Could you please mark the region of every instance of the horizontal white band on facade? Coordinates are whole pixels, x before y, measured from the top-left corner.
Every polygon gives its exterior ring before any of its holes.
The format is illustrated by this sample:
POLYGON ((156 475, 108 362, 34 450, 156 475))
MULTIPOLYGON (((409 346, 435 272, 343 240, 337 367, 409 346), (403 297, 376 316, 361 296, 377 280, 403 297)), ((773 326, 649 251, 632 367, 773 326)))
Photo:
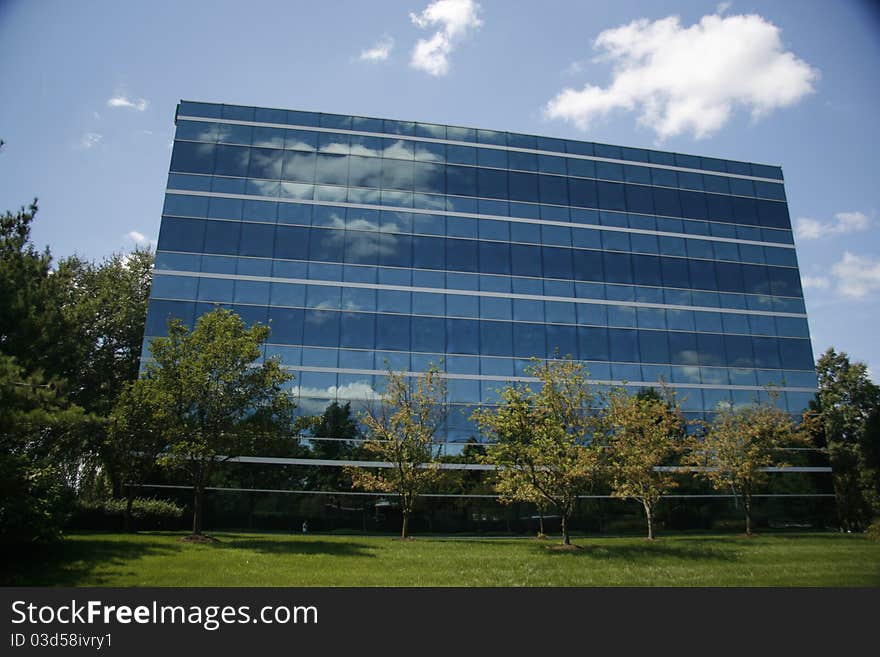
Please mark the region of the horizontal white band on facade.
MULTIPOLYGON (((549 176, 568 179, 631 185, 677 191, 714 194, 734 198, 739 198, 787 204, 787 200, 770 198, 716 191, 689 188, 637 181, 616 180, 591 176, 508 168, 495 165, 486 165, 435 161, 431 160, 405 159, 391 156, 377 155, 366 155, 355 153, 342 153, 332 150, 306 150, 261 146, 231 141, 203 141, 185 138, 175 138, 174 142, 268 149, 291 153, 328 155, 337 157, 351 155, 358 157, 375 158, 381 160, 387 159, 397 162, 410 162, 440 166, 452 166, 515 173, 549 176)), ((439 194, 435 192, 414 192, 410 193, 444 196, 450 196, 454 198, 481 198, 485 200, 539 205, 532 201, 521 201, 514 199, 496 199, 485 197, 472 197, 456 195, 439 194)), ((214 176, 224 179, 242 178, 241 177, 227 174, 213 174, 176 171, 170 171, 170 173, 189 175, 214 176)), ((384 191, 409 192, 409 190, 389 190, 384 191)), ((320 185, 332 183, 303 183, 299 184, 316 184, 320 185)), ((703 219, 693 219, 700 221, 712 221, 703 219)), ((545 204, 562 207, 557 204, 545 204)), ((300 182, 298 181, 281 181, 285 182, 300 182)), ((571 206, 581 209, 581 206, 571 206)), ((782 181, 776 181, 781 185, 782 181)))
MULTIPOLYGON (((550 220, 442 210, 433 210, 371 204, 353 203, 345 201, 325 201, 209 191, 183 190, 168 188, 165 193, 171 194, 232 199, 237 200, 251 200, 361 209, 431 215, 441 214, 455 217, 561 227, 656 236, 750 245, 775 247, 796 250, 795 245, 791 244, 734 238, 623 227, 609 226, 550 220)), ((425 235, 433 237, 447 237, 451 239, 471 239, 442 236, 425 235)), ((687 219, 679 217, 665 217, 681 221, 687 219)), ((387 231, 362 231, 382 233, 387 231)), ((251 223, 274 223, 257 221, 251 223)), ((192 217, 197 218, 212 219, 208 217, 192 217)), ((293 183, 297 184, 312 184, 310 183, 293 183)), ((664 215, 651 215, 659 217, 664 215)))
MULTIPOLYGON (((245 488, 233 487, 206 487, 205 491, 220 492, 275 493, 284 494, 321 495, 338 496, 371 497, 396 497, 395 495, 383 492, 342 491, 282 489, 245 488)), ((752 498, 834 498, 835 494, 809 493, 784 493, 780 494, 751 494, 752 498)), ((497 500, 499 496, 488 494, 421 493, 419 497, 434 498, 459 498, 490 499, 497 500)), ((732 494, 665 494, 663 498, 692 499, 730 499, 740 497, 732 494)), ((137 488, 192 490, 192 486, 164 484, 132 484, 137 488)), ((577 499, 621 499, 608 495, 578 495, 577 499)))
MULTIPOLYGON (((451 373, 442 371, 437 374, 442 378, 453 380, 464 380, 531 383, 538 382, 538 378, 518 375, 498 375, 451 373)), ((388 374, 388 370, 325 367, 297 365, 284 365, 283 369, 294 371, 379 376, 388 374)), ((668 386, 674 388, 725 390, 767 391, 767 386, 727 384, 707 384, 663 382, 668 386)), ((588 385, 654 387, 658 386, 659 382, 587 379, 588 385)), ((798 387, 772 386, 773 392, 787 392, 816 393, 816 388, 798 387)), ((423 375, 424 372, 404 371, 399 373, 406 377, 415 378, 423 375)), ((375 401, 378 397, 374 399, 353 399, 349 401, 375 401)), ((671 366, 668 364, 651 364, 650 366, 662 367, 671 366)), ((621 363, 625 365, 645 365, 643 364, 621 363)), ((683 367, 700 367, 698 366, 679 366, 683 367)))
MULTIPOLYGON (((356 136, 377 137, 407 141, 442 144, 503 151, 526 153, 549 156, 638 166, 684 172, 750 180, 784 185, 784 180, 750 175, 721 172, 670 165, 612 158, 526 148, 437 138, 336 128, 273 123, 219 118, 178 115, 175 119, 211 123, 223 123, 237 125, 311 131, 325 133, 336 133, 356 136)), ((560 141, 580 141, 552 137, 560 141)), ((725 158, 711 158, 715 159, 726 160, 725 158)), ((505 132, 494 130, 490 132, 505 132)))
MULTIPOLYGON (((341 438, 327 437, 299 434, 297 437, 300 441, 312 443, 317 442, 340 442, 355 445, 360 445, 371 440, 367 438, 341 438)), ((459 441, 454 441, 434 440, 433 444, 445 447, 448 446, 470 446, 488 447, 497 443, 497 441, 487 440, 477 443, 470 443, 459 441)), ((778 447, 773 449, 780 452, 808 452, 827 453, 827 449, 818 447, 778 447)), ((371 442, 386 443, 390 441, 383 439, 376 439, 371 442)))
MULTIPOLYGON (((663 381, 668 387, 701 390, 723 390, 765 392, 786 392, 816 394, 818 389, 810 387, 771 385, 757 385, 694 383, 682 383, 663 381)), ((389 370, 329 367, 302 365, 281 365, 282 369, 292 371, 363 376, 388 376, 389 370)), ((519 375, 468 374, 439 371, 438 376, 443 379, 501 382, 536 383, 538 378, 519 375)), ((637 381, 606 379, 588 379, 586 384, 597 386, 616 386, 657 387, 661 381, 637 381)), ((343 401, 356 402, 376 402, 382 397, 377 392, 374 397, 343 398, 343 401)), ((476 358, 509 358, 513 360, 529 360, 525 358, 450 354, 446 354, 453 357, 476 358)), ((397 372, 404 377, 415 378, 422 376, 424 372, 406 370, 397 372)), ((582 363, 595 362, 611 365, 643 366, 639 363, 617 363, 609 361, 577 361, 582 363)), ((667 367, 700 368, 701 366, 688 366, 665 364, 650 364, 649 367, 667 367)), ((337 395, 331 396, 304 395, 300 392, 299 396, 320 399, 338 399, 337 395)), ((727 366, 702 366, 706 368, 721 369, 743 369, 727 366)), ((454 402, 448 402, 453 405, 474 405, 482 402, 454 402)), ((394 352, 409 355, 434 355, 420 352, 394 352)), ((143 362, 154 362, 153 358, 142 358, 143 362)), ((298 348, 310 348, 299 345, 276 345, 280 346, 294 346, 298 348)), ((335 349, 324 347, 314 347, 315 349, 335 349)), ((712 409, 702 409, 706 412, 712 412, 712 409)), ((355 350, 367 352, 375 350, 355 350)), ((440 362, 444 358, 440 355, 440 362)))
MULTIPOLYGON (((323 459, 280 457, 268 457, 241 456, 229 458, 218 457, 218 461, 230 463, 281 465, 290 465, 377 468, 387 469, 397 467, 393 462, 349 459, 323 459)), ((431 464, 423 464, 417 467, 426 468, 435 467, 442 470, 456 470, 493 471, 499 469, 492 464, 436 462, 431 464)), ((831 467, 807 466, 791 466, 789 467, 769 467, 760 469, 765 472, 799 472, 804 473, 831 472, 831 467)), ((659 466, 654 469, 660 471, 683 472, 700 472, 709 468, 677 466, 659 466)))
MULTIPOLYGON (((210 272, 196 272, 164 269, 153 271, 157 275, 169 275, 186 277, 237 280, 255 282, 286 283, 334 287, 439 294, 447 294, 480 297, 587 304, 621 307, 634 307, 704 312, 715 312, 734 315, 754 315, 806 319, 808 315, 801 313, 789 313, 777 311, 763 311, 647 302, 625 301, 539 295, 478 290, 466 290, 369 283, 261 276, 238 274, 226 274, 210 272)), ((353 309, 312 308, 312 310, 335 310, 357 312, 353 309)), ((495 320, 484 318, 488 321, 515 321, 513 320, 495 320)), ((666 331, 669 329, 645 329, 666 331)), ((461 319, 482 319, 462 317, 461 319)), ((409 316, 415 313, 402 313, 409 316)), ((549 322, 536 322, 544 325, 549 322)), ((185 301, 199 301, 189 299, 185 301)))

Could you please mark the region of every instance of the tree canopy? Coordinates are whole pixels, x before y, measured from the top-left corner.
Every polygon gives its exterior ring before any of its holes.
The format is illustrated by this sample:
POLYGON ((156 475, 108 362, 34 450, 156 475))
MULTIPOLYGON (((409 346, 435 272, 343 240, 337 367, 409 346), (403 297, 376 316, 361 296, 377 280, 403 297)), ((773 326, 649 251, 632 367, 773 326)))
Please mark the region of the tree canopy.
POLYGON ((365 411, 361 417, 367 431, 367 437, 362 446, 364 452, 392 467, 348 468, 354 486, 365 490, 392 493, 398 497, 402 514, 401 539, 409 538, 409 521, 419 495, 432 487, 439 479, 439 456, 441 445, 436 440, 436 434, 446 420, 447 413, 446 396, 446 380, 433 365, 424 374, 412 379, 400 372, 389 371, 379 403, 365 411))
POLYGON ((644 393, 631 394, 624 388, 615 388, 608 394, 606 409, 604 413, 607 455, 612 496, 635 499, 641 503, 645 512, 649 540, 654 538, 654 515, 656 506, 665 494, 679 484, 669 468, 681 448, 685 430, 685 421, 677 401, 671 393, 665 398, 651 389, 644 393))
POLYGON ((71 398, 90 412, 107 416, 126 383, 138 377, 154 254, 148 249, 139 248, 127 254, 114 254, 99 263, 87 261, 75 256, 60 260, 58 274, 65 279, 63 313, 75 344, 76 359, 66 376, 72 381, 71 398))
POLYGON ((602 453, 593 441, 599 435, 600 421, 591 411, 594 401, 583 365, 569 359, 533 362, 526 370, 527 375, 537 378, 538 384, 509 385, 500 390, 500 404, 495 408, 480 408, 472 416, 474 421, 494 442, 488 446, 486 461, 497 466, 497 491, 502 501, 511 502, 519 501, 552 506, 558 510, 562 518, 562 544, 570 546, 569 521, 575 509, 579 495, 589 492, 602 476, 602 453))
POLYGON ((689 451, 684 460, 686 464, 697 467, 700 475, 709 481, 716 490, 732 490, 742 501, 745 520, 745 534, 752 535, 752 496, 769 480, 768 468, 783 468, 789 465, 784 448, 808 445, 809 417, 806 424, 798 425, 790 415, 769 402, 738 407, 728 406, 720 408, 702 436, 694 437, 689 446, 689 451))
POLYGON ((10 357, 0 353, 0 544, 15 545, 51 540, 59 537, 63 518, 63 502, 65 482, 70 473, 64 471, 66 452, 79 442, 82 433, 87 430, 87 419, 81 408, 69 402, 63 392, 63 381, 45 378, 40 374, 28 374, 10 357))
POLYGON ((168 397, 168 391, 161 388, 153 377, 126 382, 106 423, 106 438, 102 447, 102 456, 109 471, 116 480, 113 487, 126 498, 124 525, 126 531, 131 529, 131 509, 139 488, 156 469, 159 456, 167 447, 165 428, 170 420, 169 413, 175 402, 168 397))
POLYGON ((50 377, 64 376, 69 373, 74 355, 74 343, 63 314, 63 300, 66 287, 64 277, 55 275, 48 246, 40 252, 31 241, 31 227, 38 210, 37 200, 29 206, 0 216, 0 352, 16 359, 17 364, 28 372, 41 372, 50 377))
POLYGON ((880 388, 870 380, 866 364, 852 361, 846 353, 829 348, 817 361, 818 393, 813 407, 819 418, 816 434, 817 442, 828 449, 833 475, 834 488, 841 527, 848 530, 862 530, 869 524, 873 515, 880 515, 880 429, 880 388))
POLYGON ((194 492, 193 535, 201 535, 204 490, 217 463, 239 455, 253 453, 260 443, 294 434, 294 403, 285 385, 292 377, 271 359, 260 362, 261 346, 269 334, 269 327, 259 324, 247 327, 239 316, 228 309, 217 308, 199 317, 191 331, 178 320, 169 321, 167 337, 154 338, 150 344, 151 361, 146 365, 144 377, 150 381, 153 394, 162 397, 161 417, 156 420, 162 427, 167 446, 160 459, 162 463, 186 474, 194 492))

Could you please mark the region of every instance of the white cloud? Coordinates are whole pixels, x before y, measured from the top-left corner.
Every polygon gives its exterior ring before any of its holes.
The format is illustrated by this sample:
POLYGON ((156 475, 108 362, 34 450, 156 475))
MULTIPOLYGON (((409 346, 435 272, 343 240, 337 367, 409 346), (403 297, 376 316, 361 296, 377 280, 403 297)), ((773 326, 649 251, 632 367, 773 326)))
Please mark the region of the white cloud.
POLYGON ((368 61, 372 62, 385 61, 389 58, 394 45, 394 41, 392 37, 385 35, 374 45, 371 48, 363 50, 360 54, 359 59, 363 61, 368 61))
POLYGON ((126 237, 130 239, 137 244, 149 244, 150 242, 146 236, 138 231, 132 230, 127 233, 126 237))
POLYGON ((412 53, 410 65, 414 68, 420 69, 434 76, 443 76, 448 72, 449 66, 448 55, 449 49, 448 42, 441 33, 437 31, 432 38, 428 40, 420 39, 412 53))
POLYGON ((440 28, 428 39, 419 39, 412 52, 410 66, 436 76, 446 75, 450 67, 449 57, 455 44, 471 31, 481 26, 482 22, 478 15, 481 10, 480 5, 472 0, 435 0, 424 9, 420 14, 410 13, 410 19, 418 27, 424 29, 435 27, 440 28))
POLYGON ((585 130, 597 119, 606 116, 615 110, 639 111, 639 122, 655 132, 659 140, 689 132, 697 138, 707 137, 723 127, 737 108, 747 109, 756 120, 775 109, 792 105, 811 92, 819 72, 784 48, 778 27, 757 14, 724 16, 719 14, 705 16, 696 24, 684 28, 676 15, 658 20, 640 19, 626 25, 601 32, 592 45, 601 53, 598 60, 613 62, 612 82, 605 88, 587 83, 581 90, 565 88, 545 105, 545 117, 566 120, 585 130))
POLYGON ((563 75, 571 77, 579 75, 584 72, 585 68, 584 62, 580 61, 572 61, 563 71, 563 75))
POLYGON ((845 251, 841 260, 832 267, 832 272, 837 279, 836 291, 845 297, 856 299, 861 299, 876 291, 880 290, 880 259, 870 256, 861 256, 845 251))
POLYGON ((377 400, 381 396, 366 382, 354 382, 342 386, 338 386, 333 385, 326 388, 320 388, 304 386, 293 386, 292 393, 308 398, 308 397, 327 398, 332 399, 336 398, 355 401, 360 400, 377 400))
POLYGON ((122 108, 133 109, 137 111, 142 112, 146 110, 149 104, 149 101, 143 98, 131 99, 124 95, 119 94, 107 100, 107 106, 113 108, 122 108))
POLYGON ((80 137, 79 146, 82 150, 88 150, 99 144, 103 138, 102 134, 91 132, 86 132, 80 137))
POLYGON ((802 287, 806 289, 828 289, 830 286, 830 280, 825 276, 808 276, 804 275, 801 278, 802 287))
POLYGON ((795 233, 798 238, 803 240, 818 239, 827 236, 845 234, 867 230, 870 226, 870 220, 863 212, 840 212, 835 215, 834 221, 828 222, 821 222, 811 218, 801 217, 796 219, 795 226, 795 233))

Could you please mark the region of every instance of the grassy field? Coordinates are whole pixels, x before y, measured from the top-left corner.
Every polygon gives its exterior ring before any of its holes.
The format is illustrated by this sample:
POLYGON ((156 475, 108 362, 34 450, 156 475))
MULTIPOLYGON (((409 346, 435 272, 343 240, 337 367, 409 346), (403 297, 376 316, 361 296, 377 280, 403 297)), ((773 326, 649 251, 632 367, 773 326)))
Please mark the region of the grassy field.
POLYGON ((221 542, 207 545, 178 542, 179 533, 148 532, 135 535, 91 533, 73 534, 51 552, 24 563, 18 560, 15 573, 4 575, 4 584, 47 586, 550 586, 880 586, 880 545, 861 536, 826 533, 767 534, 751 539, 734 535, 668 535, 652 543, 640 538, 597 537, 574 539, 584 549, 574 552, 553 551, 554 540, 543 541, 521 538, 448 538, 426 537, 405 543, 387 537, 363 536, 215 533, 221 542))

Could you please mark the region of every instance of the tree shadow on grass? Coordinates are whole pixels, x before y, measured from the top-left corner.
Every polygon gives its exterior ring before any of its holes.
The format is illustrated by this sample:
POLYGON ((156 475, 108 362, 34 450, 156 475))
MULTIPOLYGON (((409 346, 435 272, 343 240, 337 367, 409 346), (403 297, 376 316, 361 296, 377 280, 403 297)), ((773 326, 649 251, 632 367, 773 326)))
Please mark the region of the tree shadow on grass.
POLYGON ((177 551, 176 546, 154 540, 145 539, 129 540, 114 540, 97 537, 69 539, 53 545, 35 547, 5 559, 0 574, 0 586, 100 586, 108 583, 108 578, 94 573, 98 567, 121 566, 135 559, 150 555, 162 554, 169 555, 177 551))
MULTIPOLYGON (((834 531, 809 533, 795 532, 789 532, 782 530, 768 530, 766 531, 757 531, 755 535, 756 539, 766 538, 796 541, 821 541, 825 542, 829 541, 852 540, 858 539, 859 537, 864 538, 865 534, 855 533, 849 533, 834 531)), ((740 538, 746 538, 742 535, 739 535, 740 538)))
MULTIPOLYGON (((513 539, 525 545, 533 553, 557 556, 571 555, 575 558, 589 557, 603 559, 639 559, 676 558, 698 560, 735 560, 737 556, 736 551, 742 544, 732 540, 711 538, 694 540, 674 538, 666 539, 662 536, 653 542, 642 538, 628 538, 625 543, 615 539, 572 537, 572 543, 581 549, 559 549, 560 541, 559 537, 551 537, 545 540, 523 539, 513 539)), ((455 539, 456 544, 483 545, 489 547, 498 546, 498 539, 455 539)))
POLYGON ((221 542, 210 547, 217 550, 251 550, 273 555, 312 555, 317 554, 347 557, 375 557, 375 548, 363 543, 348 541, 331 541, 309 538, 280 538, 276 540, 272 540, 261 537, 249 537, 245 535, 222 536, 221 542))
POLYGON ((676 542, 665 542, 661 539, 652 542, 645 540, 641 543, 593 543, 579 544, 582 549, 569 551, 550 550, 550 546, 540 546, 536 548, 544 554, 555 556, 562 555, 571 555, 577 558, 585 558, 607 560, 650 561, 661 559, 678 559, 690 561, 735 561, 738 557, 734 545, 706 541, 683 544, 676 542))

